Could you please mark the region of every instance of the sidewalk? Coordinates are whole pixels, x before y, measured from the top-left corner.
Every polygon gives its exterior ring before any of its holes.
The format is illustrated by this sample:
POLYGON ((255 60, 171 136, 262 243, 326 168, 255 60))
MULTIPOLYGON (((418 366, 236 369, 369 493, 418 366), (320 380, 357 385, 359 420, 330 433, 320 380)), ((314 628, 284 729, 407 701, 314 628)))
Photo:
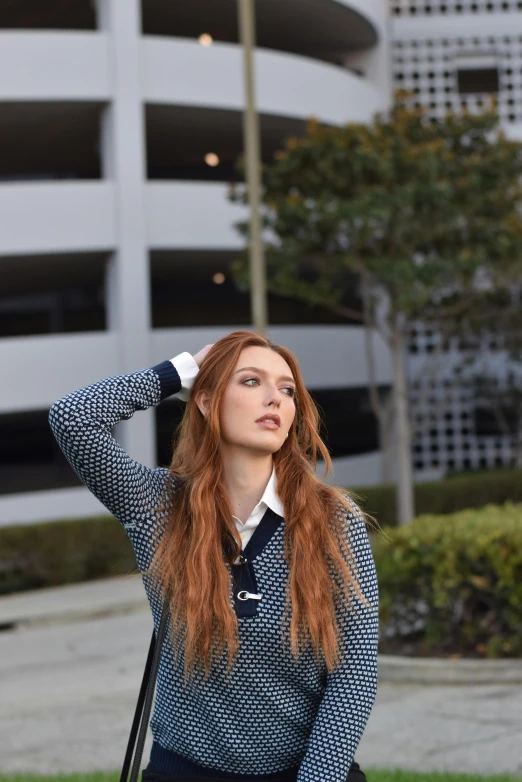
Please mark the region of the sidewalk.
MULTIPOLYGON (((51 625, 74 621, 126 614, 149 609, 140 575, 126 576, 13 594, 0 598, 0 629, 13 629, 17 627, 51 625)), ((379 655, 379 680, 398 683, 444 684, 522 684, 522 659, 489 660, 454 660, 434 658, 420 658, 379 655)))
POLYGON ((15 593, 0 597, 0 628, 53 624, 87 618, 93 618, 113 615, 147 609, 148 603, 140 575, 131 575, 43 589, 15 593))
MULTIPOLYGON (((26 771, 40 773, 83 772, 121 768, 149 644, 152 622, 140 577, 125 577, 21 594, 0 598, 0 621, 5 631, 0 632, 0 767, 3 773, 26 771)), ((522 754, 519 747, 522 730, 522 684, 484 683, 477 672, 472 684, 436 683, 434 671, 453 670, 459 661, 389 659, 380 657, 378 695, 355 757, 366 771, 377 768, 469 772, 480 782, 482 775, 503 772, 522 779, 522 754), (429 687, 418 681, 431 679, 429 687)), ((517 676, 518 661, 506 662, 503 676, 517 676)), ((151 741, 149 730, 144 756, 147 760, 151 741)), ((489 661, 471 661, 486 669, 489 661)))

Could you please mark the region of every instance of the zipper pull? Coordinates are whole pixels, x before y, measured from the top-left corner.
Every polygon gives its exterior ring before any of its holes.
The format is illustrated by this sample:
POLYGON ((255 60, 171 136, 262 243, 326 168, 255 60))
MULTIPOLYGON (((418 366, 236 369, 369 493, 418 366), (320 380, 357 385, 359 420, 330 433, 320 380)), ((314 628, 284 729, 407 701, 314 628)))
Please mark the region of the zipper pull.
POLYGON ((262 595, 258 594, 249 593, 248 591, 244 590, 243 590, 239 592, 238 591, 237 596, 239 600, 245 601, 249 599, 253 599, 260 600, 262 597, 262 595))

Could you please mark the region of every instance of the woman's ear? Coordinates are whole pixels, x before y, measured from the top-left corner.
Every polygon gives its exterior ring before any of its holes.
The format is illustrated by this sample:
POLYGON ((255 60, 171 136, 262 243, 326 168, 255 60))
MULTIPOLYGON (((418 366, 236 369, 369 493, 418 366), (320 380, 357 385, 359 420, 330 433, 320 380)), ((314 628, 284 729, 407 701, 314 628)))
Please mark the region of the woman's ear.
POLYGON ((195 397, 195 401, 202 415, 206 418, 210 407, 210 396, 209 392, 204 390, 200 390, 195 397))

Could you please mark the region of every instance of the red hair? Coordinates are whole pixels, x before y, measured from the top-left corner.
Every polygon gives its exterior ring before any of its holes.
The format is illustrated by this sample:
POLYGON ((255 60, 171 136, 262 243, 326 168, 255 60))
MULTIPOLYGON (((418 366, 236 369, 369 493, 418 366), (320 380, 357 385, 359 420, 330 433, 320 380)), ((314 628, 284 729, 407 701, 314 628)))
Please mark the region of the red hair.
POLYGON ((219 413, 221 400, 243 349, 254 345, 276 351, 289 364, 296 386, 296 414, 287 438, 273 457, 277 478, 277 490, 285 511, 284 554, 289 570, 285 611, 291 616, 289 640, 292 654, 297 657, 303 645, 311 643, 315 656, 322 655, 329 672, 340 662, 335 604, 336 598, 351 600, 351 586, 363 603, 368 604, 357 582, 357 571, 347 539, 347 511, 360 512, 352 505, 352 495, 344 489, 327 485, 314 474, 319 452, 324 461, 327 475, 332 465, 328 451, 318 432, 320 418, 316 405, 305 387, 297 359, 291 351, 253 332, 237 330, 217 341, 206 355, 197 374, 183 417, 175 433, 173 455, 169 470, 169 485, 162 508, 166 522, 158 532, 157 545, 149 573, 154 577, 170 605, 173 647, 175 651, 183 637, 185 676, 200 664, 208 677, 214 657, 228 650, 228 670, 232 668, 238 649, 238 624, 231 596, 231 566, 243 548, 233 520, 231 506, 222 486, 222 465, 219 453, 220 434, 219 413), (194 399, 200 390, 210 391, 210 407, 204 419, 194 399), (224 547, 225 540, 234 541, 235 545, 224 547))

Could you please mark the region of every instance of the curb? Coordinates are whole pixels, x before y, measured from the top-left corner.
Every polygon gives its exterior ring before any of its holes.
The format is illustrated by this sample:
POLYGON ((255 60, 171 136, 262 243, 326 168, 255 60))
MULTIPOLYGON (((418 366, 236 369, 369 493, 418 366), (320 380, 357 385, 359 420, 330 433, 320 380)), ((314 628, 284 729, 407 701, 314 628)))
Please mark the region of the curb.
POLYGON ((52 612, 35 615, 25 615, 16 616, 0 621, 0 631, 6 631, 32 627, 55 626, 80 621, 100 619, 112 616, 124 615, 144 611, 149 607, 147 599, 128 601, 123 604, 108 604, 99 608, 68 610, 58 613, 52 612))
MULTIPOLYGON (((12 594, 0 598, 0 631, 22 631, 29 627, 50 626, 140 612, 150 610, 139 574, 80 584, 12 594)), ((522 659, 469 659, 425 658, 378 654, 378 680, 382 683, 421 685, 522 685, 522 659)))
POLYGON ((449 685, 522 684, 522 659, 474 659, 422 658, 388 655, 378 655, 378 661, 379 681, 395 683, 449 685))
POLYGON ((131 575, 36 590, 13 593, 0 597, 0 629, 5 631, 19 629, 30 626, 52 625, 129 613, 148 609, 148 603, 140 575, 131 575))

